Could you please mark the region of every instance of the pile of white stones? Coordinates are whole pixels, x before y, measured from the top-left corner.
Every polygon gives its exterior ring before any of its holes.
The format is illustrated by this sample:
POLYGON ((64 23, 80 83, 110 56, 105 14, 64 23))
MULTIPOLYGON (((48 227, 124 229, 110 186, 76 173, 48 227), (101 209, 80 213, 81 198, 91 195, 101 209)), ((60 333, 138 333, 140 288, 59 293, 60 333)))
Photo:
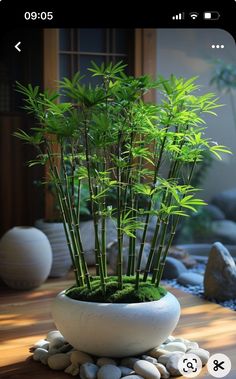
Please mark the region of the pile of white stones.
POLYGON ((81 379, 153 379, 168 378, 171 376, 182 376, 178 369, 178 362, 181 356, 186 353, 196 354, 201 360, 203 366, 206 365, 210 355, 208 351, 200 348, 197 342, 193 342, 182 338, 176 338, 170 335, 163 344, 151 350, 140 356, 118 359, 106 357, 96 357, 75 349, 67 342, 58 330, 48 332, 46 339, 39 340, 30 350, 33 354, 33 359, 47 365, 53 370, 64 370, 64 372, 73 376, 77 376, 81 379))

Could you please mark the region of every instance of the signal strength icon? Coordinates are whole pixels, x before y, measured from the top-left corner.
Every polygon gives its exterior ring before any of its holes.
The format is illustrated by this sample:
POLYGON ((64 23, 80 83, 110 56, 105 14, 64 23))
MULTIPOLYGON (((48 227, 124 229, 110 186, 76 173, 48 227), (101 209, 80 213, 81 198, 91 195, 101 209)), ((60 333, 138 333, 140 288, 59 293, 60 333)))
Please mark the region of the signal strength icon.
POLYGON ((189 14, 192 19, 195 20, 197 18, 199 14, 196 12, 192 12, 189 14))
POLYGON ((183 20, 184 18, 184 12, 183 12, 181 13, 180 13, 171 17, 173 18, 171 19, 176 20, 183 20))

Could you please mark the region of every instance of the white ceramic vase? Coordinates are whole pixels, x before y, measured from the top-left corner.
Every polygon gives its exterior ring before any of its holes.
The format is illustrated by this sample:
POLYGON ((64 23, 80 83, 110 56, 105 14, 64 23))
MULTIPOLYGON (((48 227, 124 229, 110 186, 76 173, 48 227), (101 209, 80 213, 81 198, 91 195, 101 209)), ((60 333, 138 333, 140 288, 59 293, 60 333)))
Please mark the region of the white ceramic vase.
POLYGON ((137 355, 145 352, 154 347, 159 345, 172 333, 178 322, 180 314, 180 306, 178 301, 169 291, 164 297, 157 301, 140 303, 122 304, 84 302, 71 299, 62 292, 54 300, 52 306, 52 315, 55 323, 58 329, 72 346, 79 350, 98 356, 121 357, 137 355))
POLYGON ((67 274, 70 269, 72 265, 69 249, 68 247, 63 223, 46 222, 42 219, 40 219, 35 222, 35 226, 39 229, 45 233, 48 238, 52 248, 53 260, 51 270, 49 276, 52 277, 61 277, 67 274))
POLYGON ((30 289, 38 286, 46 280, 50 271, 52 263, 52 253, 50 244, 45 234, 39 230, 33 227, 14 227, 4 234, 0 241, 0 275, 3 281, 10 287, 21 290, 30 289))

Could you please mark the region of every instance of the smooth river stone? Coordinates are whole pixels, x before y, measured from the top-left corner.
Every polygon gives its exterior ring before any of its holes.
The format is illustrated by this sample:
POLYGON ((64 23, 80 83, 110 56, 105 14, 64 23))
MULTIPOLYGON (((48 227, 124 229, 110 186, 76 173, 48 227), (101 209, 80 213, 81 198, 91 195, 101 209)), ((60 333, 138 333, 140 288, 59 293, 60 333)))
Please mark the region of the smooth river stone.
POLYGON ((48 332, 46 339, 47 341, 52 342, 53 342, 53 340, 60 338, 61 340, 61 341, 65 342, 65 340, 62 334, 57 330, 53 330, 53 331, 48 332))
POLYGON ((173 376, 181 376, 181 374, 178 368, 178 364, 179 360, 183 355, 183 353, 173 353, 169 358, 167 362, 166 367, 167 371, 173 376))
POLYGON ((46 350, 48 350, 49 346, 49 341, 44 340, 46 339, 42 339, 38 341, 30 348, 30 350, 31 352, 38 348, 42 348, 46 350))
POLYGON ((203 285, 203 279, 204 279, 203 275, 197 273, 189 272, 185 272, 180 275, 177 280, 178 283, 184 286, 192 285, 193 286, 200 285, 198 286, 203 285))
POLYGON ((179 351, 186 352, 187 349, 184 343, 182 342, 171 342, 165 345, 165 350, 171 352, 179 351))
POLYGON ((89 362, 82 364, 80 367, 80 378, 83 379, 95 379, 97 378, 97 374, 99 367, 96 365, 90 362, 89 362))
POLYGON ((127 376, 121 378, 123 379, 146 379, 142 376, 138 375, 134 374, 135 375, 131 374, 133 375, 129 375, 127 376))
POLYGON ((97 375, 97 379, 120 379, 121 377, 121 371, 117 366, 108 364, 109 365, 105 365, 99 368, 97 375))
POLYGON ((93 360, 91 356, 86 353, 79 351, 73 351, 70 356, 70 360, 72 364, 77 365, 83 365, 81 364, 86 363, 90 362, 93 363, 93 360))
POLYGON ((193 342, 189 341, 191 342, 186 342, 185 344, 187 348, 187 353, 188 351, 188 350, 193 349, 198 349, 199 347, 198 343, 197 342, 193 342))
POLYGON ((207 362, 210 356, 209 350, 208 352, 207 350, 200 348, 196 349, 192 349, 188 350, 188 354, 196 354, 201 360, 203 366, 206 365, 207 362))
POLYGON ((170 377, 170 373, 169 373, 164 365, 160 363, 156 363, 155 366, 157 368, 161 375, 161 378, 166 379, 168 379, 170 377))
POLYGON ((102 357, 98 359, 96 363, 96 364, 100 367, 104 365, 111 364, 116 366, 117 364, 115 360, 114 359, 105 357, 102 357))
POLYGON ((126 367, 131 368, 133 369, 135 362, 139 360, 138 358, 134 357, 126 357, 128 358, 123 358, 121 361, 121 366, 125 366, 126 367))
POLYGON ((135 373, 133 369, 128 367, 122 366, 118 366, 118 367, 121 371, 122 377, 123 379, 123 376, 127 376, 135 373))
POLYGON ((157 363, 157 359, 153 357, 146 355, 142 355, 142 359, 147 361, 153 364, 156 364, 157 363))
MULTIPOLYGON (((158 348, 153 348, 153 349, 147 352, 148 353, 146 354, 150 356, 158 359, 161 355, 165 355, 169 353, 170 352, 165 349, 163 349, 156 347, 158 348)), ((166 346, 169 344, 165 345, 166 346)))
MULTIPOLYGON (((162 364, 166 366, 167 363, 169 359, 172 354, 170 351, 168 354, 162 355, 158 358, 158 363, 162 364)), ((183 352, 182 354, 184 354, 183 352)))
POLYGON ((134 365, 134 369, 136 373, 142 376, 146 379, 160 379, 161 377, 159 370, 151 363, 147 361, 143 360, 138 360, 134 365))
POLYGON ((166 344, 170 342, 174 342, 176 338, 174 336, 170 335, 164 342, 164 344, 166 344))
POLYGON ((42 348, 38 348, 34 351, 33 358, 36 361, 42 361, 40 362, 46 365, 47 363, 47 359, 48 361, 49 354, 47 350, 42 348))
POLYGON ((54 354, 56 355, 49 356, 48 361, 48 365, 51 369, 56 370, 65 370, 70 364, 70 357, 66 354, 58 353, 60 354, 54 354))

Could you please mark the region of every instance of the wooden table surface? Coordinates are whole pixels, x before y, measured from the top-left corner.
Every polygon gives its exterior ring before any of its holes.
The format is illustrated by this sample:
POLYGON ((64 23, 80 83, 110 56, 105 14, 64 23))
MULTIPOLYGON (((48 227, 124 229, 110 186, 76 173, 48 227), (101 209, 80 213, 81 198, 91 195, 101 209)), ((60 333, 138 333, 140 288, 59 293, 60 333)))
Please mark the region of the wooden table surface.
MULTIPOLYGON (((9 379, 64 379, 71 377, 63 372, 53 371, 38 362, 34 362, 30 357, 29 348, 38 340, 45 337, 46 333, 50 330, 55 329, 50 313, 50 305, 53 297, 60 291, 65 288, 69 287, 72 283, 71 275, 66 279, 50 279, 39 288, 31 291, 19 291, 11 290, 1 283, 0 288, 0 378, 9 379)), ((173 334, 179 336, 198 342, 201 347, 209 350, 211 354, 218 353, 224 353, 230 357, 232 364, 232 370, 227 376, 228 379, 236 379, 236 312, 227 309, 175 289, 170 289, 171 292, 176 295, 180 302, 182 311, 179 323, 173 334)), ((207 371, 206 366, 201 372, 198 378, 213 378, 207 371)))

